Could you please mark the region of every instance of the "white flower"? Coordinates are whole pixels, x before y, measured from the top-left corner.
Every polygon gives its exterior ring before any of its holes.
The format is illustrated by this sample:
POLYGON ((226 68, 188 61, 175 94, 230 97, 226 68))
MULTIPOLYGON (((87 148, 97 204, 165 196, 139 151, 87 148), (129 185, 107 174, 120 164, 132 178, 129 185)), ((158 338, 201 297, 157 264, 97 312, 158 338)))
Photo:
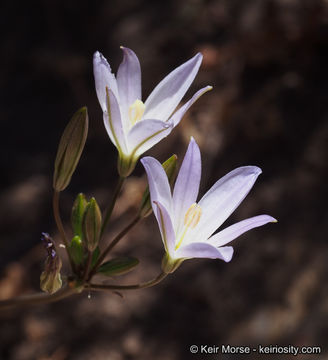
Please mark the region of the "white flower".
POLYGON ((142 102, 141 87, 141 72, 139 60, 134 52, 127 48, 121 47, 124 55, 123 60, 118 69, 116 79, 112 72, 110 66, 104 56, 97 51, 94 55, 94 71, 96 90, 99 102, 103 111, 103 116, 105 127, 111 140, 118 150, 119 154, 119 161, 118 166, 121 176, 128 176, 134 168, 139 156, 168 135, 179 122, 187 110, 202 94, 211 89, 209 85, 195 93, 189 101, 178 110, 174 112, 196 76, 202 60, 202 55, 199 53, 166 76, 155 88, 143 104, 142 102))
POLYGON ((266 215, 255 216, 232 225, 217 233, 212 235, 239 205, 249 192, 261 172, 260 168, 253 166, 240 167, 232 171, 217 181, 203 197, 197 202, 201 173, 201 165, 200 152, 197 144, 192 137, 177 178, 172 195, 167 176, 160 163, 152 157, 146 157, 141 160, 147 173, 153 209, 160 229, 166 253, 162 268, 166 272, 172 272, 180 265, 183 260, 190 258, 218 258, 228 262, 232 259, 233 248, 225 245, 250 229, 261 226, 269 222, 277 222, 273 217, 266 215))

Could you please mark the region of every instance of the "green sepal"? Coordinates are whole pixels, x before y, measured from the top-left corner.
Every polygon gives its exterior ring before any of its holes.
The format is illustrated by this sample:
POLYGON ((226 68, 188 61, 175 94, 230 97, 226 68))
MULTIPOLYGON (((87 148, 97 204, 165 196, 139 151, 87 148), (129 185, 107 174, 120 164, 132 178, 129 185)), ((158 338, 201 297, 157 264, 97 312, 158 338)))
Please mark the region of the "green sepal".
MULTIPOLYGON (((177 158, 178 157, 174 154, 161 165, 164 169, 168 178, 170 185, 172 186, 175 180, 176 172, 177 158)), ((146 189, 144 192, 141 203, 140 207, 139 212, 140 217, 144 218, 148 216, 152 213, 152 208, 150 198, 149 187, 148 185, 146 189)))
POLYGON ((137 258, 131 257, 121 257, 119 258, 115 258, 110 260, 106 262, 100 266, 97 272, 102 274, 106 276, 115 276, 124 274, 130 271, 139 264, 139 260, 137 258))
POLYGON ((177 270, 177 269, 182 263, 185 259, 176 259, 178 260, 172 259, 166 252, 162 259, 162 263, 161 266, 164 273, 168 274, 172 273, 177 270))
POLYGON ((78 235, 81 239, 83 237, 83 233, 82 228, 83 218, 85 211, 86 207, 88 203, 86 199, 84 194, 80 193, 81 194, 78 194, 75 200, 72 208, 71 219, 72 226, 74 235, 78 235))
POLYGON ((128 157, 125 155, 120 151, 119 150, 118 158, 117 167, 119 175, 124 178, 128 177, 133 171, 134 170, 138 160, 138 157, 136 157, 136 158, 132 156, 128 157))
POLYGON ((63 191, 68 185, 79 161, 81 155, 86 141, 88 130, 88 117, 87 108, 83 107, 76 112, 71 119, 65 129, 60 140, 55 161, 53 181, 53 186, 56 191, 63 191))
POLYGON ((75 235, 72 240, 69 246, 69 252, 74 263, 74 264, 79 265, 81 265, 84 261, 85 257, 85 253, 81 237, 79 235, 75 235))

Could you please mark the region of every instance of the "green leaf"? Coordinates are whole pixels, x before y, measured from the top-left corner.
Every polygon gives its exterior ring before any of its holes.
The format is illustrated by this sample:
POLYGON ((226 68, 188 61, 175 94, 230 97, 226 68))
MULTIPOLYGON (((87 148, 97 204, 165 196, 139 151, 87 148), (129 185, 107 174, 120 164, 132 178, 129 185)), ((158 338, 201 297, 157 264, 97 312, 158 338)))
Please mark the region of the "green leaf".
POLYGON ((124 274, 130 271, 139 264, 139 260, 137 258, 131 257, 122 257, 118 258, 115 258, 106 262, 100 266, 99 270, 98 268, 98 273, 100 273, 107 276, 115 276, 124 274))

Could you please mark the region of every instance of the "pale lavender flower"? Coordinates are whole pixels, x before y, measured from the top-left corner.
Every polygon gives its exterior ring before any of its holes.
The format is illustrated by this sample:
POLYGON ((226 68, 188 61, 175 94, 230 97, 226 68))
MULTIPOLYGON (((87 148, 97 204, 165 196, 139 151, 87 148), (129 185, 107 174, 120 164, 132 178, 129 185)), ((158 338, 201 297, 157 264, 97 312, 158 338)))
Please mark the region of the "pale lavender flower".
POLYGON ((104 56, 97 51, 94 55, 94 73, 97 96, 102 109, 105 127, 111 140, 118 150, 119 154, 118 168, 121 175, 126 176, 133 170, 138 159, 142 154, 168 135, 179 122, 191 105, 203 94, 213 87, 208 86, 197 91, 188 102, 183 105, 180 109, 174 112, 193 81, 199 69, 203 56, 199 53, 166 76, 153 90, 144 103, 142 102, 141 85, 141 72, 139 60, 133 51, 125 47, 121 47, 123 51, 123 60, 119 67, 116 78, 112 72, 111 68, 104 56))
POLYGON ((199 147, 192 137, 190 143, 177 178, 172 195, 167 177, 160 163, 152 157, 145 157, 141 161, 145 168, 148 178, 149 186, 153 209, 159 226, 166 253, 163 263, 163 270, 168 273, 173 271, 180 265, 183 260, 190 258, 204 258, 221 259, 227 262, 231 260, 233 253, 233 248, 225 245, 252 228, 258 227, 270 222, 277 222, 274 218, 268 215, 259 215, 234 224, 213 235, 214 233, 239 205, 251 189, 262 170, 255 166, 240 167, 232 171, 217 181, 203 197, 197 202, 201 173, 201 161, 199 147))

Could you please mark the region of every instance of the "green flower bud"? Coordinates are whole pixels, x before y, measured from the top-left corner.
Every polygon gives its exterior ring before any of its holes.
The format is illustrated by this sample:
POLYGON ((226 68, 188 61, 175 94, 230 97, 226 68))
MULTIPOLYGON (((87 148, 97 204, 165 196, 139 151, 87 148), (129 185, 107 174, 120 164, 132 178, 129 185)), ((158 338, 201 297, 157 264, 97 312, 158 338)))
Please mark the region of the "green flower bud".
POLYGON ((64 131, 59 144, 55 161, 53 182, 53 186, 56 191, 62 191, 67 187, 76 168, 86 141, 88 130, 88 117, 87 108, 83 107, 74 114, 64 131))
MULTIPOLYGON (((172 155, 170 158, 165 161, 162 165, 167 175, 170 185, 172 186, 175 180, 176 173, 177 157, 176 155, 172 155)), ((144 218, 148 216, 152 213, 152 208, 150 198, 149 187, 147 186, 146 190, 145 190, 143 195, 139 212, 140 217, 144 218)))
POLYGON ((75 200, 72 208, 71 219, 72 226, 74 234, 74 235, 78 235, 81 239, 83 235, 82 229, 82 226, 84 214, 88 203, 84 195, 85 194, 79 193, 81 194, 78 194, 75 200))
POLYGON ((100 236, 101 230, 102 217, 100 209, 95 199, 96 198, 91 198, 91 199, 85 210, 83 221, 83 232, 84 236, 83 238, 86 242, 87 247, 89 251, 93 251, 97 248, 100 236))
POLYGON ((108 261, 101 265, 99 269, 98 268, 98 273, 100 273, 107 276, 115 276, 124 274, 130 271, 139 264, 139 260, 135 258, 131 257, 123 257, 119 258, 116 258, 108 261))
POLYGON ((74 263, 74 264, 79 265, 83 263, 84 262, 85 254, 85 253, 82 241, 80 236, 79 235, 75 235, 72 240, 69 246, 69 248, 68 250, 74 263))

